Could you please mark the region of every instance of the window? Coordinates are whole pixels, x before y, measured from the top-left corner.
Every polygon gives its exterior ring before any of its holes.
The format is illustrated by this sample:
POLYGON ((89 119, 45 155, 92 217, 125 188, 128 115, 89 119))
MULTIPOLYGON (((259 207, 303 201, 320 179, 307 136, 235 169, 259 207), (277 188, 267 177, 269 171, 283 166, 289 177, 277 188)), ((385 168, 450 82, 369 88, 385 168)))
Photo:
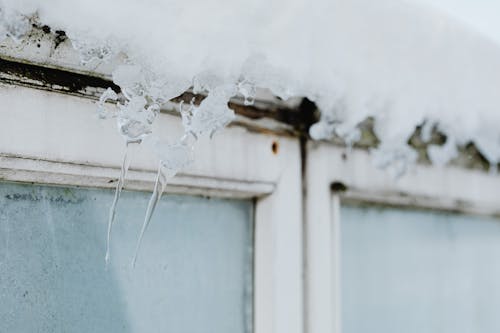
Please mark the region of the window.
POLYGON ((500 220, 491 218, 431 211, 425 211, 373 206, 358 206, 348 205, 341 208, 341 263, 342 326, 345 333, 368 332, 416 332, 500 332, 500 319, 496 310, 500 307, 500 220))
POLYGON ((356 150, 347 155, 344 149, 325 143, 309 143, 307 158, 306 237, 306 324, 308 333, 409 332, 498 332, 500 325, 495 309, 500 305, 500 289, 497 282, 500 277, 500 226, 498 200, 499 177, 484 173, 451 167, 441 168, 416 165, 397 181, 371 163, 368 152, 356 150))
MULTIPOLYGON (((301 333, 303 326, 303 291, 302 212, 300 146, 298 138, 249 130, 245 127, 231 126, 213 138, 200 141, 196 149, 194 165, 171 180, 163 204, 168 207, 181 199, 169 195, 183 195, 187 209, 181 204, 165 212, 169 218, 164 224, 159 218, 163 213, 156 214, 141 249, 137 270, 141 273, 141 262, 153 265, 143 268, 142 282, 152 288, 158 284, 157 279, 169 273, 169 266, 182 265, 183 273, 178 275, 179 292, 185 290, 186 282, 204 283, 192 276, 186 261, 178 262, 183 250, 194 256, 200 248, 206 247, 205 255, 216 255, 209 251, 209 244, 193 244, 194 239, 179 237, 183 243, 174 248, 170 235, 175 213, 208 215, 219 213, 235 220, 239 215, 240 226, 253 224, 254 235, 239 235, 246 245, 249 237, 253 237, 252 257, 241 258, 232 266, 240 272, 232 278, 236 284, 230 287, 239 293, 238 298, 217 297, 208 310, 215 312, 227 309, 232 303, 231 312, 240 316, 223 328, 232 330, 237 325, 243 331, 253 327, 252 333, 301 333), (164 272, 148 260, 148 255, 164 263, 165 258, 173 261, 164 272), (243 274, 252 288, 240 289, 243 274), (251 222, 244 214, 251 207, 251 222), (253 269, 248 273, 248 261, 253 262, 253 269), (213 199, 202 199, 193 195, 209 196, 213 199), (241 309, 237 302, 244 303, 244 313, 241 309)), ((68 266, 76 269, 88 269, 91 264, 102 270, 104 266, 101 248, 106 235, 105 227, 107 211, 112 200, 107 189, 112 189, 119 174, 124 144, 117 131, 114 119, 99 121, 95 115, 95 102, 88 98, 18 86, 0 84, 0 99, 5 107, 0 114, 0 177, 3 181, 62 186, 67 190, 48 187, 43 197, 58 197, 57 191, 70 191, 78 197, 102 197, 99 203, 81 202, 81 206, 72 206, 83 215, 72 216, 86 221, 90 214, 97 214, 86 230, 89 237, 74 239, 78 246, 92 247, 81 266, 68 266), (99 231, 97 221, 102 221, 99 231), (87 189, 75 189, 76 185, 87 189)), ((131 247, 135 245, 148 198, 152 189, 158 161, 145 148, 132 152, 132 160, 125 186, 127 190, 144 191, 126 193, 119 203, 113 235, 112 262, 121 266, 111 268, 115 277, 123 275, 121 268, 130 264, 131 247), (132 210, 132 200, 137 200, 139 209, 132 210), (122 229, 130 223, 130 234, 122 229)), ((141 315, 158 316, 158 302, 165 298, 148 294, 137 304, 122 298, 140 299, 124 293, 121 299, 107 300, 114 305, 126 302, 135 311, 118 312, 109 320, 128 318, 129 332, 142 332, 141 325, 141 315)), ((194 261, 206 268, 211 275, 206 277, 198 308, 218 290, 214 279, 225 275, 219 273, 225 266, 208 267, 211 257, 193 257, 194 261)), ((106 290, 108 296, 117 296, 122 290, 140 293, 140 285, 131 287, 134 277, 127 275, 125 281, 101 282, 99 272, 94 272, 95 281, 85 282, 106 290)), ((178 138, 182 133, 180 118, 163 112, 155 123, 161 139, 178 138)), ((182 313, 173 327, 186 330, 197 324, 191 308, 181 311, 183 304, 162 315, 166 318, 182 313)), ((192 232, 216 232, 223 227, 207 218, 205 225, 199 219, 192 232)), ((232 244, 220 244, 222 249, 241 254, 244 244, 232 244)), ((70 232, 54 222, 44 237, 54 232, 70 232)), ((103 303, 89 301, 87 306, 98 309, 103 303)), ((234 230, 228 229, 227 237, 235 237, 234 230)), ((44 187, 27 189, 36 193, 44 187)), ((165 280, 165 288, 172 285, 172 281, 165 280)), ((83 282, 83 275, 74 278, 83 282)), ((56 238, 68 241, 73 238, 56 238)), ((75 286, 61 285, 67 289, 75 286)))
POLYGON ((104 261, 107 215, 113 192, 108 190, 53 187, 0 183, 0 213, 2 244, 0 291, 0 331, 11 332, 160 332, 252 332, 253 245, 252 202, 248 200, 230 200, 168 195, 164 197, 145 237, 136 267, 131 268, 131 261, 149 194, 141 192, 125 192, 119 206, 119 218, 113 231, 111 264, 106 270, 104 261))

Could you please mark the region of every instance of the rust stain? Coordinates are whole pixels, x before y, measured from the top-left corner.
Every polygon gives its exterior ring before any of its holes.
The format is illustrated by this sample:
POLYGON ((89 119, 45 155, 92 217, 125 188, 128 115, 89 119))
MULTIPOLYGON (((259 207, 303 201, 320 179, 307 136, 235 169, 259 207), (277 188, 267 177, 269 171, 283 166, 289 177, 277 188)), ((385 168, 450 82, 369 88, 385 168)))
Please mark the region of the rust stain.
POLYGON ((277 141, 273 141, 271 147, 271 151, 272 149, 273 154, 277 155, 279 151, 279 143, 277 141))

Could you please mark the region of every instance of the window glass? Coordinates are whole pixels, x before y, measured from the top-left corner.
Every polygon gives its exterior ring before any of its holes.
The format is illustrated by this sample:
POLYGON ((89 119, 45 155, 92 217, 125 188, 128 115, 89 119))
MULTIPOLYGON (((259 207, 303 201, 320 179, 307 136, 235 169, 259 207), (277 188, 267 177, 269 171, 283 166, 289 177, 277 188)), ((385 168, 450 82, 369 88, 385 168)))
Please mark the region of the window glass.
POLYGON ((131 268, 131 261, 150 194, 139 192, 124 192, 118 206, 116 221, 112 235, 111 261, 107 270, 104 261, 108 211, 113 195, 112 190, 51 187, 0 183, 0 332, 102 332, 249 333, 252 325, 253 227, 251 201, 211 199, 198 197, 165 195, 159 205, 143 241, 136 267, 131 268))
POLYGON ((342 245, 342 324, 344 333, 423 333, 448 333, 472 332, 493 333, 500 332, 500 317, 498 313, 500 306, 500 221, 490 218, 427 211, 409 210, 391 208, 346 206, 341 209, 342 245))

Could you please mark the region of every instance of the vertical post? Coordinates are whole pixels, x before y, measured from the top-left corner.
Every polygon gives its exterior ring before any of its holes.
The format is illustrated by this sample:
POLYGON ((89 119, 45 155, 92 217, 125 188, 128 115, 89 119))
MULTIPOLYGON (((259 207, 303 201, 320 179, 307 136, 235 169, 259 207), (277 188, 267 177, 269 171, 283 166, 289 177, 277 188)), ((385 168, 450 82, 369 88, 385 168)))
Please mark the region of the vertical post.
POLYGON ((297 141, 281 139, 280 143, 281 157, 283 162, 280 175, 275 190, 271 195, 258 199, 256 204, 255 231, 255 333, 303 333, 303 315, 304 311, 303 298, 303 288, 302 205, 300 155, 300 148, 297 141))
POLYGON ((307 173, 306 219, 305 223, 306 237, 306 254, 305 258, 306 278, 306 333, 336 333, 334 322, 333 296, 335 293, 332 274, 334 273, 332 254, 332 190, 328 176, 330 173, 329 154, 324 154, 320 146, 309 144, 306 173, 307 173))
POLYGON ((340 196, 339 191, 332 191, 331 202, 331 220, 330 229, 331 233, 330 250, 331 248, 330 254, 332 262, 331 265, 331 275, 333 279, 332 284, 332 295, 333 323, 334 333, 341 333, 342 325, 341 296, 341 232, 340 209, 340 196))

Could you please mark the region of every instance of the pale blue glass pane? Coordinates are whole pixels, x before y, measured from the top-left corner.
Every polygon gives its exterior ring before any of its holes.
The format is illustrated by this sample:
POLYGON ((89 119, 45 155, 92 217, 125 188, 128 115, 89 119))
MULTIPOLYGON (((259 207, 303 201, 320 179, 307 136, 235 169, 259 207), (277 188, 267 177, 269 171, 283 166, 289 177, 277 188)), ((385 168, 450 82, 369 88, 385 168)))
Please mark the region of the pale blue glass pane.
POLYGON ((252 318, 252 288, 253 244, 252 201, 210 199, 197 197, 168 195, 163 198, 145 236, 136 267, 132 269, 130 265, 149 197, 149 193, 125 192, 118 206, 116 225, 113 231, 111 265, 106 271, 104 262, 107 216, 113 193, 109 190, 48 187, 0 183, 0 332, 124 332, 221 333, 250 333, 252 318))
POLYGON ((402 209, 348 206, 341 209, 342 229, 342 277, 343 333, 500 333, 500 221, 491 218, 402 209))

